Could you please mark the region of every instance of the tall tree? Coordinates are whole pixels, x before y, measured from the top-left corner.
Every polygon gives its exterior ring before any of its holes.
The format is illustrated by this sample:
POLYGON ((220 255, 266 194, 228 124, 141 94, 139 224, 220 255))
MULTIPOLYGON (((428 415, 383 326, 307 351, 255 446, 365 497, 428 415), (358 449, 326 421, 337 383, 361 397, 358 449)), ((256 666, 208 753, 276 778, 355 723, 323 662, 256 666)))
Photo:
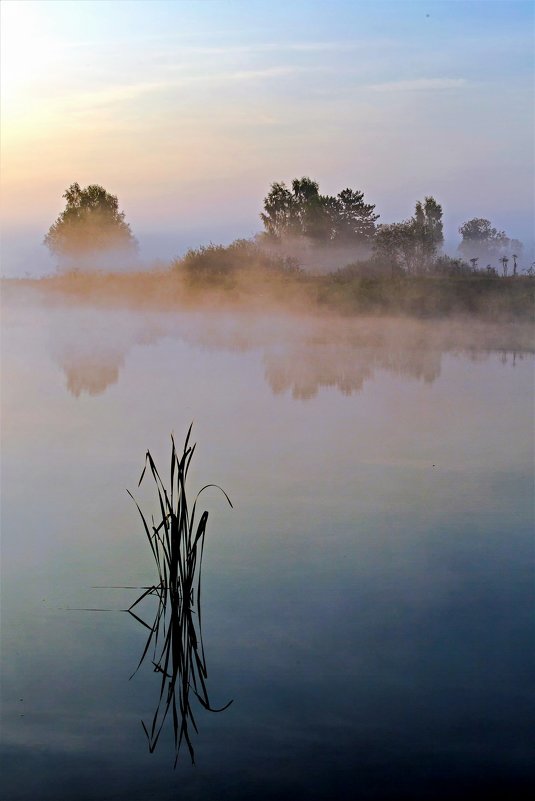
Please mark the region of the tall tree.
POLYGON ((422 273, 430 270, 443 243, 442 207, 433 197, 427 196, 422 204, 419 200, 416 204, 414 216, 408 220, 402 222, 379 226, 374 240, 374 250, 377 257, 383 260, 389 260, 392 264, 410 274, 422 273))
POLYGON ((337 209, 335 238, 340 242, 350 244, 355 243, 362 244, 371 242, 375 234, 377 220, 380 215, 374 214, 375 204, 365 204, 363 192, 346 188, 337 195, 337 209))
POLYGON ((326 197, 320 196, 318 183, 307 177, 292 180, 292 192, 294 203, 294 214, 297 221, 299 234, 315 239, 324 240, 329 238, 330 224, 329 206, 326 197))
POLYGON ((291 192, 283 182, 273 183, 267 196, 264 200, 264 212, 260 215, 264 225, 266 234, 272 239, 279 240, 287 236, 303 236, 324 243, 350 244, 369 243, 373 238, 375 231, 375 223, 379 216, 374 213, 375 206, 364 202, 363 192, 346 188, 335 197, 320 194, 318 183, 307 177, 292 180, 291 192))
POLYGON ((442 208, 440 204, 431 196, 426 196, 423 205, 419 200, 416 204, 413 220, 414 234, 420 251, 419 256, 420 265, 422 269, 426 269, 433 261, 437 253, 442 246, 444 239, 443 235, 442 208))
POLYGON ((271 186, 270 191, 264 200, 264 212, 260 215, 264 225, 267 235, 273 239, 278 240, 285 236, 298 233, 298 224, 295 205, 295 199, 291 192, 286 186, 284 182, 274 182, 271 186))
POLYGON ((133 252, 137 249, 137 243, 125 218, 124 212, 119 210, 117 197, 109 193, 101 186, 94 184, 82 189, 78 183, 73 183, 62 196, 66 201, 66 207, 49 230, 44 239, 44 244, 56 255, 69 258, 92 255, 111 250, 119 250, 133 252))

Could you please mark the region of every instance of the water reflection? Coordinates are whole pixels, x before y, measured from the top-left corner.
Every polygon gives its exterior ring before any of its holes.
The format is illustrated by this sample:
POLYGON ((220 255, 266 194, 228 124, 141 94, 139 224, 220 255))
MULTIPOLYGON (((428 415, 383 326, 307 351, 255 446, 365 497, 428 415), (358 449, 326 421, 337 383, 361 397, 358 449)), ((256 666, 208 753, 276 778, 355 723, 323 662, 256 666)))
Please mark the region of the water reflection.
POLYGON ((97 361, 90 357, 84 361, 71 364, 67 363, 62 365, 67 377, 67 389, 72 396, 79 397, 84 392, 93 397, 104 393, 107 388, 118 381, 120 368, 124 359, 120 357, 117 361, 106 364, 103 355, 97 361))
MULTIPOLYGON (((193 801, 202 799, 326 801, 486 798, 497 785, 508 799, 527 797, 534 780, 531 744, 533 557, 533 376, 530 362, 506 355, 529 350, 515 329, 473 325, 462 330, 436 321, 395 326, 393 322, 331 321, 223 315, 158 315, 86 309, 31 308, 3 318, 3 372, 2 491, 3 795, 13 801, 125 800, 193 801), (203 433, 202 471, 222 480, 241 509, 234 519, 223 519, 203 561, 203 625, 211 702, 237 701, 227 713, 207 715, 190 687, 190 699, 200 736, 189 723, 197 767, 192 771, 185 741, 174 773, 172 707, 153 755, 149 752, 139 718, 150 732, 164 673, 154 671, 169 631, 160 628, 156 653, 153 638, 141 669, 131 683, 126 680, 138 663, 161 600, 152 592, 132 610, 150 629, 126 615, 63 614, 55 608, 88 605, 93 584, 159 585, 142 542, 134 505, 116 489, 136 484, 138 458, 150 442, 167 463, 167 433, 186 416, 195 416, 203 433), (273 395, 265 379, 272 365, 282 368, 283 392, 312 391, 317 378, 344 384, 356 363, 377 377, 364 379, 365 390, 348 403, 334 387, 306 405, 273 395), (82 367, 95 355, 106 365, 118 365, 119 381, 96 400, 83 391, 77 401, 65 391, 65 375, 58 367, 69 353, 69 368, 82 367), (428 364, 442 371, 429 387, 422 372, 405 381, 406 370, 428 364), (466 353, 482 364, 444 355, 466 353)), ((126 609, 142 590, 123 590, 127 597, 112 602, 126 609)), ((161 713, 174 672, 171 648, 161 713)), ((190 622, 177 620, 176 639, 191 632, 190 622)), ((175 691, 180 724, 180 676, 176 672, 175 691)), ((180 616, 167 601, 166 624, 180 616)), ((198 624, 196 602, 191 608, 191 623, 198 624)))
POLYGON ((195 607, 195 600, 184 601, 182 595, 172 592, 169 587, 160 585, 146 590, 134 603, 128 611, 140 623, 150 631, 138 668, 150 652, 154 672, 160 674, 160 690, 155 712, 148 727, 142 719, 142 724, 149 746, 149 751, 153 753, 159 740, 166 718, 171 714, 174 737, 175 755, 175 767, 182 743, 186 743, 192 763, 195 764, 194 746, 191 738, 190 727, 199 733, 191 704, 191 691, 204 709, 214 712, 221 712, 228 708, 233 701, 218 709, 211 708, 206 682, 208 674, 202 635, 200 592, 195 607), (157 598, 157 610, 151 626, 132 610, 147 596, 157 598))
POLYGON ((166 489, 150 453, 146 454, 146 463, 139 482, 141 484, 148 466, 156 486, 161 514, 161 522, 150 526, 136 501, 159 576, 158 584, 147 588, 129 608, 129 613, 150 632, 134 675, 149 655, 155 672, 160 674, 160 691, 155 711, 149 726, 142 721, 150 752, 154 752, 167 717, 171 716, 174 735, 175 767, 181 747, 185 741, 192 763, 195 762, 190 726, 198 732, 191 702, 191 692, 205 710, 216 712, 224 711, 233 701, 218 709, 211 708, 207 687, 207 669, 202 634, 201 599, 201 572, 208 512, 204 511, 196 525, 196 505, 200 492, 212 485, 207 485, 199 492, 190 513, 186 491, 187 474, 196 445, 189 445, 191 426, 181 456, 178 456, 172 437, 171 474, 170 491, 166 489), (147 598, 157 599, 157 607, 151 626, 133 611, 147 598))
POLYGON ((290 347, 284 352, 267 354, 264 359, 267 380, 274 394, 281 394, 289 391, 295 399, 305 400, 313 398, 322 387, 334 387, 346 396, 362 391, 366 381, 373 379, 376 370, 381 369, 428 383, 432 383, 440 376, 442 352, 435 350, 391 350, 386 347, 360 347, 354 344, 338 345, 306 345, 290 347))
POLYGON ((503 363, 512 363, 533 351, 532 330, 525 324, 496 326, 479 321, 464 323, 448 321, 395 320, 384 318, 359 320, 319 319, 307 316, 234 314, 221 312, 199 313, 192 312, 149 314, 124 310, 79 308, 55 309, 49 328, 49 344, 52 357, 65 373, 67 390, 77 398, 83 393, 99 395, 116 382, 132 348, 156 344, 166 338, 200 349, 236 352, 255 352, 262 361, 266 381, 275 395, 288 392, 296 399, 305 400, 313 398, 322 387, 333 387, 347 396, 359 392, 378 370, 432 384, 441 374, 442 358, 445 353, 463 354, 476 361, 497 353, 503 363))

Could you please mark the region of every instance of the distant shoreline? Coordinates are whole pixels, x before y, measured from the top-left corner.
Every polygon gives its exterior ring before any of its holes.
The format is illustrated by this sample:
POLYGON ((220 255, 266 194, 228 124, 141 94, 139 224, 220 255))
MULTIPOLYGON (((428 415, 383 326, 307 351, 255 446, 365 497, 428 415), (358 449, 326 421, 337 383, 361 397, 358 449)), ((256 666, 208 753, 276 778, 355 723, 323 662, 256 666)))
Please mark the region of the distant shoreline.
POLYGON ((535 321, 535 279, 529 276, 499 277, 478 276, 444 277, 429 276, 359 277, 337 273, 313 275, 303 272, 271 272, 264 270, 238 270, 212 278, 193 276, 168 269, 133 273, 73 272, 38 278, 0 278, 1 295, 9 297, 13 291, 37 291, 48 299, 63 298, 100 305, 126 306, 143 309, 177 309, 187 307, 211 307, 246 308, 252 311, 273 308, 295 312, 303 311, 348 316, 374 316, 391 315, 420 318, 443 318, 458 316, 507 322, 517 320, 525 322, 535 321))

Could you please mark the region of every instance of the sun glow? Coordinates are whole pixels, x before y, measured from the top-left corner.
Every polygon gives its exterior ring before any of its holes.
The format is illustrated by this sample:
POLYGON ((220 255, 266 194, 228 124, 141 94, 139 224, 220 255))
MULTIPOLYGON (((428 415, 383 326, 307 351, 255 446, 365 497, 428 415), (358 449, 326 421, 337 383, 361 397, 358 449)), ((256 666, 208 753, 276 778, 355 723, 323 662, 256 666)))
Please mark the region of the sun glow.
POLYGON ((0 4, 1 22, 1 45, 0 49, 2 102, 3 110, 21 100, 26 90, 33 84, 44 80, 57 52, 57 45, 51 37, 43 33, 42 14, 34 4, 5 0, 0 4))

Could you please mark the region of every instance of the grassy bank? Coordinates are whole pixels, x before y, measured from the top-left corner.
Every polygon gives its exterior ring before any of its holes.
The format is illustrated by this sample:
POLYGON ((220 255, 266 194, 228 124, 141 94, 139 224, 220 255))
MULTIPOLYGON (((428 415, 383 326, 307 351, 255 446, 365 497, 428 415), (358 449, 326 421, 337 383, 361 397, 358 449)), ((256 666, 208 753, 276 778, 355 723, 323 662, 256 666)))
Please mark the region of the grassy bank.
POLYGON ((504 278, 481 276, 444 277, 422 276, 404 276, 392 278, 356 278, 342 281, 333 275, 318 279, 317 304, 344 314, 392 314, 419 317, 443 317, 451 315, 473 316, 493 319, 532 319, 535 308, 535 281, 528 277, 504 278))
POLYGON ((346 315, 391 315, 426 318, 456 316, 465 316, 493 320, 533 320, 535 308, 535 278, 525 275, 506 277, 479 272, 445 275, 413 275, 381 269, 375 274, 348 268, 325 274, 312 274, 299 269, 293 260, 273 256, 247 241, 239 241, 228 247, 212 246, 191 251, 165 269, 118 273, 72 271, 40 279, 3 279, 2 290, 7 296, 12 289, 38 289, 49 299, 69 297, 107 305, 125 305, 141 308, 168 309, 191 306, 245 307, 252 310, 269 307, 346 315))

